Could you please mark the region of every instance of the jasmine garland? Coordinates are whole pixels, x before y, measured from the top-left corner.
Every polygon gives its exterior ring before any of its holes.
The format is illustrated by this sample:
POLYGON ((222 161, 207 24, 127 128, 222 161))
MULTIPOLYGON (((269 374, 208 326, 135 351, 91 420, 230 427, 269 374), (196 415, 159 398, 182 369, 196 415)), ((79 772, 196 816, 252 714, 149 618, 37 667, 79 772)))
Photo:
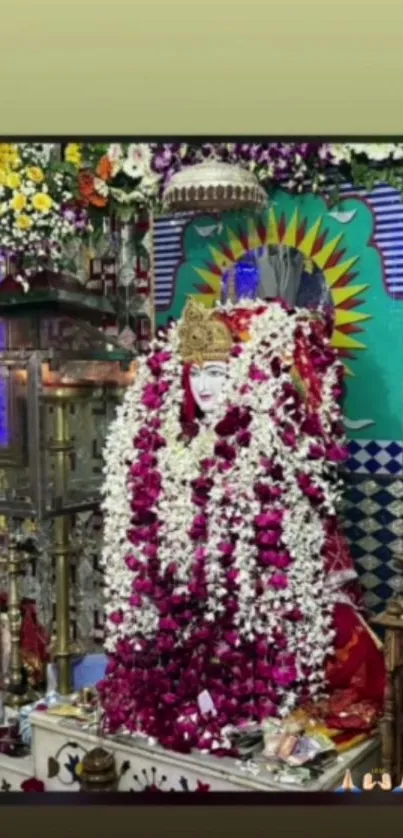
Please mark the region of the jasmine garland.
POLYGON ((155 341, 148 359, 140 359, 136 381, 128 391, 111 428, 105 451, 103 566, 105 570, 108 670, 100 689, 107 731, 121 730, 155 737, 166 747, 181 750, 195 748, 219 752, 227 748, 226 726, 274 715, 286 715, 297 703, 317 697, 326 689, 326 662, 332 653, 334 591, 329 581, 325 559, 325 541, 335 516, 340 491, 335 464, 344 457, 338 404, 340 371, 322 321, 306 312, 288 312, 281 304, 242 303, 237 307, 217 308, 217 315, 235 321, 241 306, 250 318, 249 340, 235 343, 228 365, 228 381, 212 413, 195 422, 192 434, 185 432, 182 419, 184 394, 178 323, 155 341), (197 700, 204 689, 211 695, 214 711, 203 715, 197 700), (300 390, 295 369, 309 382, 309 397, 300 390))

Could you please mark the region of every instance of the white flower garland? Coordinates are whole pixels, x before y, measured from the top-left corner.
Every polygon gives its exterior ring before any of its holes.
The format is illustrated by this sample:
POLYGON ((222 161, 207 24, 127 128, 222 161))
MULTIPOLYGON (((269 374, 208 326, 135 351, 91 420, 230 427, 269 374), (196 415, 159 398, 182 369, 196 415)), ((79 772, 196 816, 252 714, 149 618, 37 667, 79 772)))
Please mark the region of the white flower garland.
MULTIPOLYGON (((161 425, 158 432, 166 441, 166 446, 157 451, 158 470, 162 478, 162 491, 155 510, 160 522, 158 560, 162 572, 175 558, 177 565, 175 581, 177 594, 186 593, 194 562, 195 546, 188 534, 195 514, 190 485, 200 474, 200 461, 212 456, 218 438, 214 428, 230 406, 240 405, 251 410, 251 442, 248 448, 239 450, 229 475, 213 470, 214 485, 204 513, 208 521, 208 536, 205 546, 208 596, 206 619, 213 621, 223 612, 222 600, 227 595, 225 574, 220 559, 219 545, 232 533, 237 532, 234 567, 238 583, 236 624, 241 637, 250 640, 263 633, 271 643, 280 627, 287 639, 287 650, 296 656, 299 676, 309 669, 309 690, 313 697, 323 688, 325 661, 332 651, 332 614, 334 598, 327 582, 322 552, 325 538, 324 524, 307 497, 302 493, 297 480, 299 469, 308 474, 323 494, 325 507, 329 515, 334 515, 340 488, 323 477, 323 461, 308 460, 309 437, 301 438, 293 451, 282 442, 280 432, 283 422, 293 423, 286 402, 281 405, 276 424, 268 421, 268 410, 278 404, 284 383, 292 383, 291 369, 262 383, 254 381, 249 393, 240 394, 252 364, 265 371, 275 357, 293 357, 297 325, 308 338, 311 326, 306 312, 288 314, 280 304, 272 304, 252 321, 251 340, 244 345, 241 356, 229 360, 228 383, 213 412, 202 426, 197 437, 186 444, 181 441, 180 407, 183 399, 178 324, 171 327, 167 336, 154 341, 152 351, 171 351, 171 359, 164 364, 163 379, 169 386, 158 415, 161 425), (254 532, 253 522, 261 507, 252 490, 256 481, 271 483, 261 465, 263 444, 266 451, 274 452, 283 469, 283 494, 279 508, 284 509, 282 541, 292 560, 287 570, 288 587, 276 590, 268 585, 272 570, 258 571, 265 592, 256 597, 257 547, 252 544, 254 532), (284 619, 284 615, 297 606, 302 610, 303 620, 297 621, 284 619), (231 489, 235 490, 232 504, 222 505, 231 489), (242 520, 239 525, 233 520, 238 514, 242 520)), ((102 561, 105 572, 107 637, 105 645, 108 652, 114 652, 119 640, 139 635, 150 640, 158 629, 159 612, 150 598, 138 608, 129 603, 134 577, 125 560, 134 551, 128 536, 132 519, 129 471, 138 456, 132 441, 146 423, 148 411, 142 403, 142 394, 151 377, 146 359, 140 359, 135 383, 130 387, 111 427, 105 450, 104 517, 104 544, 102 561), (117 610, 123 615, 119 625, 112 618, 117 610)), ((320 418, 325 426, 340 415, 332 397, 332 389, 336 383, 336 369, 332 367, 325 374, 320 418)), ((296 702, 295 692, 282 687, 282 712, 286 713, 296 702)), ((258 308, 260 303, 243 303, 241 307, 258 308)), ((191 624, 183 636, 191 632, 191 624)))

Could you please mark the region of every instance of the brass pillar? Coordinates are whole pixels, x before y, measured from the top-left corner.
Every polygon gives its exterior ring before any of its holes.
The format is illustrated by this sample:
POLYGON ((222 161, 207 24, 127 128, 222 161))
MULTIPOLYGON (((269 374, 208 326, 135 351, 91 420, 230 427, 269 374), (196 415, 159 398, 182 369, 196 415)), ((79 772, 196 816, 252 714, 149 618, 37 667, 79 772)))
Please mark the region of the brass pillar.
MULTIPOLYGON (((54 546, 53 553, 55 561, 56 601, 56 634, 53 649, 53 657, 57 665, 58 677, 58 691, 63 695, 68 695, 72 690, 72 682, 71 659, 74 654, 70 634, 70 547, 71 520, 67 514, 56 515, 54 523, 54 546)), ((60 388, 50 389, 46 394, 47 403, 53 407, 53 432, 48 444, 48 452, 54 455, 54 497, 62 506, 65 502, 68 485, 70 466, 70 456, 73 450, 73 446, 70 431, 69 411, 73 396, 72 388, 60 388)))
POLYGON ((8 553, 6 561, 8 580, 8 599, 7 606, 10 637, 10 660, 7 689, 5 704, 14 708, 18 708, 32 701, 34 692, 29 688, 23 689, 22 676, 21 633, 21 604, 19 590, 19 579, 23 557, 17 547, 14 536, 10 535, 8 542, 8 553))

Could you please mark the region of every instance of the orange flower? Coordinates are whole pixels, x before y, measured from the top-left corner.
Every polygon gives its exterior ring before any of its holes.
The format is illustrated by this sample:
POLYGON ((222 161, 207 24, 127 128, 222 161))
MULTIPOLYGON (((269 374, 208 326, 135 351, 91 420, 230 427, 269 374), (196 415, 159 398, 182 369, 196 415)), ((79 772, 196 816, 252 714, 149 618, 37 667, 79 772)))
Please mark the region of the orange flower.
POLYGON ((97 176, 106 182, 111 179, 112 175, 112 164, 107 156, 103 156, 100 160, 97 166, 96 171, 97 176))
POLYGON ((83 170, 79 172, 79 189, 80 193, 84 198, 88 200, 94 190, 94 176, 92 172, 88 170, 83 170))
POLYGON ((108 202, 107 197, 101 196, 96 192, 94 184, 95 178, 93 173, 88 170, 82 170, 79 174, 79 188, 80 194, 87 205, 89 204, 101 208, 106 206, 108 202))

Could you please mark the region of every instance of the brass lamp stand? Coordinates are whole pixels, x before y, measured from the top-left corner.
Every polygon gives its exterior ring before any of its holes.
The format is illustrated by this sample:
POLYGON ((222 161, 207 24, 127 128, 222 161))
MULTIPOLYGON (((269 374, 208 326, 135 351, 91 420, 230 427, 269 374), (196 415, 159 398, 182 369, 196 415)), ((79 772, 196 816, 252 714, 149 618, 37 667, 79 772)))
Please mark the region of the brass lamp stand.
MULTIPOLYGON (((63 696, 72 692, 72 658, 78 654, 78 648, 72 643, 70 631, 70 616, 71 522, 69 515, 61 513, 54 518, 54 548, 56 592, 56 633, 52 651, 58 672, 58 690, 63 696)), ((54 455, 54 492, 56 500, 62 505, 67 494, 70 466, 70 457, 74 450, 70 429, 69 412, 71 407, 78 395, 78 388, 63 386, 64 387, 47 388, 45 394, 46 401, 53 409, 53 432, 47 447, 49 453, 54 455)))
POLYGON ((8 579, 8 620, 10 635, 10 663, 6 695, 4 700, 6 705, 16 709, 34 700, 35 694, 29 686, 24 687, 22 676, 21 631, 21 606, 18 580, 21 573, 21 566, 25 558, 25 554, 18 550, 14 536, 10 535, 8 542, 8 556, 1 562, 6 564, 8 579))

